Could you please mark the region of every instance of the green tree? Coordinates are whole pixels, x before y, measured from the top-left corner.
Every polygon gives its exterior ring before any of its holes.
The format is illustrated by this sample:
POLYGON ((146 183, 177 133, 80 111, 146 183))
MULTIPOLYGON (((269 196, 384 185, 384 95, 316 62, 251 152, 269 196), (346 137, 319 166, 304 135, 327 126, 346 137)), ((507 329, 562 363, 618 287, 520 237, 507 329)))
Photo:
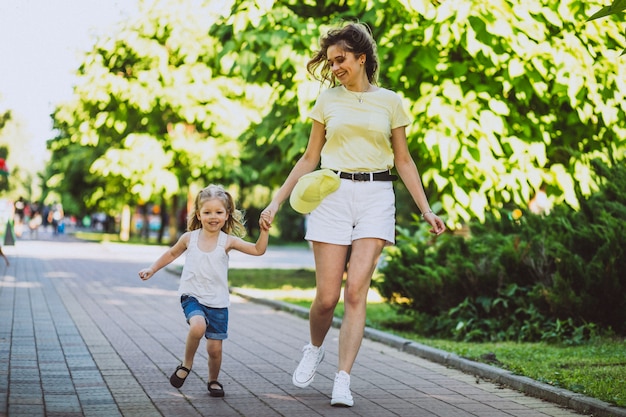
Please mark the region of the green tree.
POLYGON ((85 59, 78 72, 78 81, 72 101, 58 106, 54 114, 55 127, 60 135, 48 143, 52 153, 48 186, 83 200, 86 207, 119 213, 123 204, 146 202, 163 197, 169 200, 185 190, 190 183, 219 181, 236 176, 239 166, 239 148, 236 139, 256 115, 254 109, 264 106, 264 91, 246 87, 243 81, 215 76, 212 68, 203 61, 203 56, 220 47, 207 34, 220 10, 209 0, 199 7, 195 2, 180 1, 176 2, 157 2, 143 13, 139 20, 128 22, 113 36, 100 39, 85 59))
POLYGON ((613 58, 621 37, 615 21, 584 25, 585 3, 570 1, 563 2, 504 0, 494 2, 466 1, 434 3, 426 1, 384 1, 354 1, 303 6, 293 1, 276 1, 263 8, 255 1, 239 1, 230 15, 213 28, 223 46, 219 58, 228 58, 228 73, 254 83, 269 83, 279 94, 266 118, 243 136, 247 144, 246 163, 272 184, 278 183, 304 149, 308 136, 308 123, 303 118, 321 87, 304 75, 304 65, 321 31, 340 20, 357 18, 373 27, 383 68, 379 84, 403 94, 415 121, 409 128, 409 145, 418 162, 430 194, 440 200, 452 226, 476 217, 482 219, 486 211, 496 212, 506 204, 525 206, 544 182, 557 201, 579 206, 573 185, 578 182, 587 194, 597 187, 587 161, 599 155, 612 162, 624 157, 626 131, 619 121, 625 119, 623 104, 626 92, 623 69, 613 58), (283 155, 287 164, 267 166, 267 161, 283 155), (602 44, 606 56, 594 56, 592 51, 602 44))
POLYGON ((3 129, 8 121, 11 120, 11 111, 7 110, 7 111, 0 113, 0 131, 3 129))
MULTIPOLYGON (((8 148, 2 146, 0 149, 0 158, 1 162, 0 171, 0 191, 7 191, 9 188, 9 184, 8 175, 9 173, 6 169, 6 161, 8 154, 8 148)), ((0 113, 0 134, 11 119, 11 111, 7 110, 7 111, 0 113)))
MULTIPOLYGON (((415 122, 408 129, 410 145, 433 201, 439 201, 451 227, 473 218, 483 219, 486 212, 498 213, 504 205, 524 206, 543 183, 556 201, 579 206, 573 183, 589 195, 597 186, 588 162, 596 156, 612 163, 625 157, 626 137, 624 106, 626 89, 624 69, 616 59, 624 43, 615 19, 585 23, 588 9, 597 3, 568 0, 556 3, 543 0, 450 1, 438 3, 425 0, 353 0, 304 3, 295 0, 259 1, 235 1, 222 13, 213 9, 215 2, 206 2, 194 9, 189 2, 161 3, 115 35, 98 43, 80 70, 82 82, 76 89, 76 101, 60 107, 54 116, 61 135, 51 145, 53 150, 64 147, 90 148, 93 156, 85 161, 92 181, 90 204, 125 201, 177 193, 185 184, 225 179, 247 188, 259 183, 278 186, 305 148, 311 123, 305 118, 321 87, 305 73, 305 65, 322 31, 341 20, 357 19, 370 25, 378 42, 381 64, 380 85, 401 93, 415 122)), ((403 204, 401 187, 399 209, 412 211, 412 205, 403 204)), ((73 160, 73 150, 64 157, 73 160)))
POLYGON ((0 147, 4 150, 0 153, 0 157, 4 160, 7 171, 0 170, 0 188, 3 192, 3 197, 7 197, 15 200, 20 197, 27 199, 29 201, 36 201, 39 197, 37 172, 40 168, 33 155, 31 138, 26 134, 22 124, 18 118, 15 118, 11 110, 0 112, 0 147))
MULTIPOLYGON (((613 15, 624 12, 626 9, 626 0, 613 0, 612 5, 602 7, 602 8, 590 16, 588 20, 589 21, 613 15)), ((626 49, 622 50, 622 55, 626 54, 626 49)))

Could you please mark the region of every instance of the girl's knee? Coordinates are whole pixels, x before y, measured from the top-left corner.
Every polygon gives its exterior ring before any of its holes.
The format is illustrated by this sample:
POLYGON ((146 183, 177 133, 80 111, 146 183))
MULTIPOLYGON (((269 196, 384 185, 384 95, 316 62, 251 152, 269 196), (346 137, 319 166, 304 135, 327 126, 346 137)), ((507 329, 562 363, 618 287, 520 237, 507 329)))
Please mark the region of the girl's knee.
POLYGON ((190 325, 189 332, 192 335, 199 338, 205 335, 206 329, 206 323, 203 317, 199 316, 195 316, 190 319, 189 324, 190 325))
POLYGON ((220 340, 208 339, 207 342, 207 352, 209 356, 213 358, 220 357, 221 357, 222 353, 222 341, 220 340))

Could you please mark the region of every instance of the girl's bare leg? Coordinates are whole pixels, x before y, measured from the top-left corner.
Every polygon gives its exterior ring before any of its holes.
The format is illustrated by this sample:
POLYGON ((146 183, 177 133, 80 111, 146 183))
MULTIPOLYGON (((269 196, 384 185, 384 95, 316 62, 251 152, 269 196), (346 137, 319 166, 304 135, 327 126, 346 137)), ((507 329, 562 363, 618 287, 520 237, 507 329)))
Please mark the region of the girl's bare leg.
MULTIPOLYGON (((186 341, 184 360, 182 365, 188 369, 192 369, 194 358, 200 341, 204 335, 206 330, 206 322, 204 316, 193 316, 189 321, 190 326, 186 341)), ((187 375, 184 370, 179 370, 176 374, 181 378, 185 378, 187 375)))
POLYGON ((209 381, 217 381, 220 373, 222 360, 222 340, 211 339, 207 339, 208 366, 209 372, 209 381))

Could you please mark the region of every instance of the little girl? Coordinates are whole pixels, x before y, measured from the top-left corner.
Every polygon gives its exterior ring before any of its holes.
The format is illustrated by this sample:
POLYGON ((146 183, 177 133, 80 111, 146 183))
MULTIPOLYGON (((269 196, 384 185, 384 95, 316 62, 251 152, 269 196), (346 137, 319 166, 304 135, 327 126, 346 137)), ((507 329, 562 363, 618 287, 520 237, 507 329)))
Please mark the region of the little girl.
POLYGON ((171 376, 170 381, 174 387, 180 388, 191 371, 195 354, 203 335, 207 340, 207 347, 209 376, 207 388, 212 397, 224 397, 223 385, 218 380, 222 359, 222 341, 227 338, 229 293, 227 276, 230 250, 234 249, 250 255, 259 256, 265 253, 269 238, 269 228, 261 228, 259 237, 256 243, 245 242, 241 237, 245 235, 242 213, 236 209, 231 195, 220 186, 210 185, 199 192, 195 200, 195 211, 189 215, 188 230, 181 236, 178 241, 149 267, 139 271, 139 277, 143 280, 148 280, 158 271, 187 251, 186 258, 183 268, 178 292, 181 298, 182 309, 190 326, 186 341, 184 359, 171 376))

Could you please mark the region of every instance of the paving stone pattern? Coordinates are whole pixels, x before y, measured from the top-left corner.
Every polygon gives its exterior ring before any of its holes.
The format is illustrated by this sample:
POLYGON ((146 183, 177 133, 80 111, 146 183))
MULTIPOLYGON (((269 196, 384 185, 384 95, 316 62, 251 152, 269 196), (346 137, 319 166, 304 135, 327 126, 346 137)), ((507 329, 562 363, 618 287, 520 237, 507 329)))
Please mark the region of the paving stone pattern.
POLYGON ((333 408, 329 403, 337 357, 337 329, 332 328, 326 341, 327 354, 312 385, 304 390, 291 385, 291 374, 308 339, 308 322, 297 316, 233 296, 228 340, 224 344, 224 356, 220 378, 226 393, 225 398, 211 398, 207 392, 207 354, 203 342, 198 351, 192 372, 181 390, 169 385, 169 376, 182 358, 187 328, 177 295, 178 276, 162 270, 146 283, 138 278, 137 271, 148 265, 164 251, 163 247, 134 246, 78 242, 67 236, 46 237, 42 232, 37 240, 18 240, 17 245, 3 248, 12 262, 9 267, 0 266, 0 417, 72 416, 248 416, 253 417, 290 416, 371 416, 444 417, 469 416, 492 417, 581 416, 576 412, 490 383, 372 341, 365 340, 352 373, 352 389, 356 404, 351 408, 333 408))

